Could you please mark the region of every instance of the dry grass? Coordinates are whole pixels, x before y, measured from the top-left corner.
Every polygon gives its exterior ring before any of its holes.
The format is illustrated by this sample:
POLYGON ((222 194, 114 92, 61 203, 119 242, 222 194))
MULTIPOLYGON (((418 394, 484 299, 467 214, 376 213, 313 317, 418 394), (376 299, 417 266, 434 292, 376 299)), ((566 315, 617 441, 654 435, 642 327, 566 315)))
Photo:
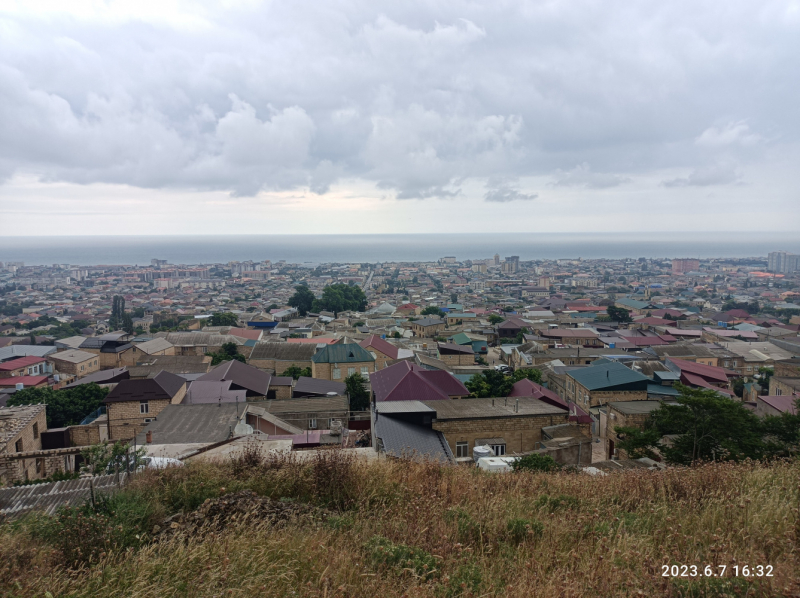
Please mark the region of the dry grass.
POLYGON ((252 459, 239 463, 203 464, 141 475, 125 494, 147 504, 147 527, 157 518, 181 509, 192 510, 207 498, 249 487, 261 495, 318 504, 337 513, 323 524, 290 524, 275 528, 249 525, 198 538, 183 538, 108 551, 78 570, 67 570, 52 541, 31 531, 32 523, 4 527, 0 541, 0 587, 7 588, 7 595, 208 597, 235 596, 437 596, 599 596, 800 596, 800 463, 720 464, 661 472, 632 472, 600 478, 566 473, 493 475, 470 469, 392 461, 359 462, 335 451, 323 457, 302 462, 292 458, 252 459), (728 564, 773 565, 774 578, 713 580, 670 579, 661 576, 661 564, 728 564))

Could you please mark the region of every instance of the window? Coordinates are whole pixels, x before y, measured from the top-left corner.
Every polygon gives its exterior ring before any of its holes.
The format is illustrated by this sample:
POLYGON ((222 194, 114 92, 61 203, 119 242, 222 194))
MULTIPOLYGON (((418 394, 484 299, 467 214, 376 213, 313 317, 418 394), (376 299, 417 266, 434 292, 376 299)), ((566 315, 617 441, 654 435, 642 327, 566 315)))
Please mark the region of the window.
POLYGON ((15 452, 22 452, 23 450, 23 443, 22 439, 20 439, 15 442, 15 452))
POLYGON ((336 380, 341 379, 341 370, 338 368, 334 368, 333 371, 332 375, 332 379, 336 380))
POLYGON ((782 389, 778 388, 777 390, 776 388, 776 396, 782 396, 782 389))
POLYGON ((34 440, 39 438, 39 436, 38 423, 34 423, 32 428, 33 432, 33 436, 34 440))
POLYGON ((308 422, 308 428, 311 429, 316 429, 317 427, 317 419, 315 418, 310 418, 308 422))
POLYGON ((153 418, 145 418, 144 421, 144 423, 149 423, 153 421, 153 418))
POLYGON ((491 445, 490 447, 493 451, 496 457, 497 456, 502 456, 506 454, 506 445, 504 444, 499 444, 495 445, 491 445))
POLYGON ((145 414, 149 413, 149 402, 147 401, 141 401, 140 404, 140 414, 145 414))
POLYGON ((459 458, 465 457, 469 457, 469 452, 468 448, 469 444, 467 441, 460 441, 456 443, 456 457, 459 458))
POLYGON ((97 361, 96 359, 93 363, 93 365, 97 365, 97 361))
POLYGON ((362 376, 366 376, 369 374, 369 370, 368 366, 362 366, 361 368, 361 372, 360 372, 362 376))
POLYGON ((80 370, 83 371, 84 371, 84 367, 85 366, 81 365, 80 370))
POLYGON ((354 367, 349 367, 348 370, 348 376, 351 376, 355 374, 356 372, 356 368, 354 367))

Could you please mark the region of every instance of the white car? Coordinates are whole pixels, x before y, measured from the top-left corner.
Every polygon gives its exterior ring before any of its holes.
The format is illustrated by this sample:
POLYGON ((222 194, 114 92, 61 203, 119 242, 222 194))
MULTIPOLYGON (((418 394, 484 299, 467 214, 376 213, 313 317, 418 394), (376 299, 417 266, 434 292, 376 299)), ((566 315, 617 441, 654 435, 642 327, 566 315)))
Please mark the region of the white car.
POLYGON ((172 467, 176 466, 180 467, 184 466, 184 463, 178 459, 163 457, 152 457, 146 456, 139 459, 140 463, 139 470, 146 469, 165 469, 168 467, 172 467))
POLYGON ((494 366, 494 369, 499 372, 506 373, 511 371, 511 369, 508 365, 502 364, 494 366))

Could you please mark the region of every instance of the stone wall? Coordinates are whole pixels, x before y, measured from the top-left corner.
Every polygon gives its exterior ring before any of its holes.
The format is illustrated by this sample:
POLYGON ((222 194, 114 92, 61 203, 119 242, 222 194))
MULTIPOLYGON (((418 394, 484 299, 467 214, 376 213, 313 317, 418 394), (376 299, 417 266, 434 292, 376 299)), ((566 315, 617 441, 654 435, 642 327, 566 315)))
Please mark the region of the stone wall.
POLYGON ((170 400, 164 399, 162 400, 152 400, 148 401, 149 412, 145 414, 140 413, 140 401, 129 401, 112 403, 108 404, 108 427, 109 441, 125 441, 133 439, 135 435, 142 431, 148 424, 143 420, 155 418, 164 408, 170 404, 170 400))
POLYGON ((502 438, 506 441, 506 453, 530 452, 540 448, 537 444, 542 441, 541 427, 568 423, 568 415, 565 411, 564 415, 527 416, 460 420, 434 421, 432 428, 443 433, 454 455, 456 454, 456 442, 467 441, 470 457, 475 444, 475 439, 502 438))

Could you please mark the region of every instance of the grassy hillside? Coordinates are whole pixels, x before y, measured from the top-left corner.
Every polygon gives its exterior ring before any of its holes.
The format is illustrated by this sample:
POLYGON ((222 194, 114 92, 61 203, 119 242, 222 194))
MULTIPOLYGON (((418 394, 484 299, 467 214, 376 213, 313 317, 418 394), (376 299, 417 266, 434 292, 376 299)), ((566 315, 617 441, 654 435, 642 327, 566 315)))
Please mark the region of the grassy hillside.
POLYGON ((489 475, 476 470, 390 461, 358 462, 334 451, 301 463, 295 456, 263 459, 253 453, 237 461, 141 474, 128 489, 93 509, 64 511, 55 519, 35 517, 0 527, 0 592, 17 596, 147 596, 171 597, 254 596, 438 596, 554 596, 800 596, 800 463, 707 465, 699 468, 593 477, 569 473, 489 475), (774 566, 774 577, 707 579, 662 577, 662 564, 732 566, 774 566), (276 502, 246 495, 245 488, 276 502), (178 511, 193 515, 164 520, 178 511))

